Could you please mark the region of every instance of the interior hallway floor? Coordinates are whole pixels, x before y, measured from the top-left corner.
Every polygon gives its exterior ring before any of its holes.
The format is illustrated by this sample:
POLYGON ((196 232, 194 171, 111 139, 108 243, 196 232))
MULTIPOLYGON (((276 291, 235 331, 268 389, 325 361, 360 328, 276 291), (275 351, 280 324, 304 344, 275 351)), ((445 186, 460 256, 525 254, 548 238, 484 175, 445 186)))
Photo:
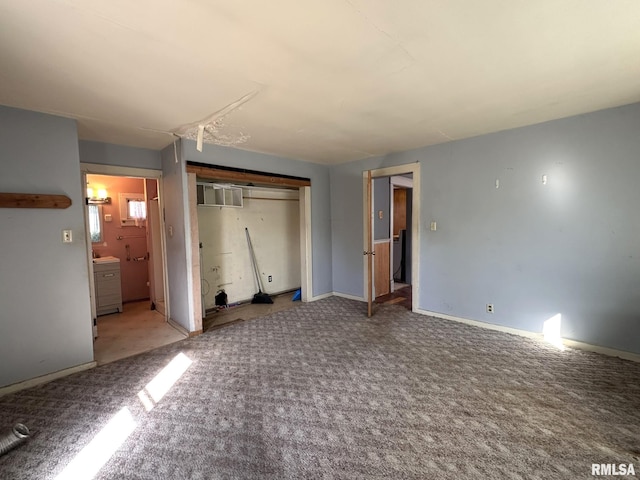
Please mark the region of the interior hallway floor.
POLYGON ((402 306, 410 311, 412 310, 412 289, 411 285, 396 282, 394 291, 388 294, 382 295, 375 299, 375 304, 385 304, 389 305, 396 304, 402 306))
POLYGON ((101 365, 148 351, 186 338, 186 336, 168 323, 163 315, 156 310, 151 310, 148 299, 143 301, 124 303, 122 313, 116 313, 98 317, 98 337, 94 343, 94 358, 98 365, 101 365))
POLYGON ((294 292, 289 292, 278 295, 271 295, 274 304, 258 304, 244 303, 215 311, 208 314, 203 320, 203 331, 217 328, 231 323, 249 320, 273 313, 287 310, 301 304, 301 301, 293 301, 294 292))

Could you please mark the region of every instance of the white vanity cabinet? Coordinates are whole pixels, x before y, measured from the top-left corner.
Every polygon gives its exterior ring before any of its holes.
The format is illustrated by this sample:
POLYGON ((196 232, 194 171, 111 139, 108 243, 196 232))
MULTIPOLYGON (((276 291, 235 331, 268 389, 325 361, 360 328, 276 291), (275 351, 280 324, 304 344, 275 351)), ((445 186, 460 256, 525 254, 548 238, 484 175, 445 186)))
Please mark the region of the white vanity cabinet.
POLYGON ((123 311, 122 302, 121 286, 120 267, 120 260, 115 257, 103 257, 105 258, 94 259, 94 278, 95 284, 96 314, 99 315, 123 311))

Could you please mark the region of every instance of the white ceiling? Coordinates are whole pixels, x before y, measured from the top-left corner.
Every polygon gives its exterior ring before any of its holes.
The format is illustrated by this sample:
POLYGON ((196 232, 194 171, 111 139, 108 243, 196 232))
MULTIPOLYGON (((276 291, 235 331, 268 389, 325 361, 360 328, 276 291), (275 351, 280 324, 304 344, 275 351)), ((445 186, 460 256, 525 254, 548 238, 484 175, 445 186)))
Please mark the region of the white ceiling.
POLYGON ((324 0, 320 1, 288 0, 254 1, 232 0, 0 0, 0 104, 77 118, 80 138, 157 149, 171 143, 173 136, 166 132, 200 121, 217 112, 224 113, 208 136, 244 149, 329 164, 399 151, 640 101, 640 2, 636 0, 324 0), (256 94, 238 108, 225 108, 250 93, 256 94))

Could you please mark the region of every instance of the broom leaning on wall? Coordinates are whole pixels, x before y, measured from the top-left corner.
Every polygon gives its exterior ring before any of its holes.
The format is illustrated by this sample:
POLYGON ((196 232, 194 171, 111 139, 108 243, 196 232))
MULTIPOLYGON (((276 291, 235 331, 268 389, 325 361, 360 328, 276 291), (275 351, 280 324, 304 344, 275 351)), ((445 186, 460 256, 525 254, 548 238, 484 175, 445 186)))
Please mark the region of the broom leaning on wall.
POLYGON ((254 272, 258 286, 258 293, 255 294, 251 302, 253 304, 273 304, 273 301, 270 296, 262 291, 262 285, 253 248, 248 229, 246 226, 245 229, 248 245, 250 255, 252 262, 254 272))

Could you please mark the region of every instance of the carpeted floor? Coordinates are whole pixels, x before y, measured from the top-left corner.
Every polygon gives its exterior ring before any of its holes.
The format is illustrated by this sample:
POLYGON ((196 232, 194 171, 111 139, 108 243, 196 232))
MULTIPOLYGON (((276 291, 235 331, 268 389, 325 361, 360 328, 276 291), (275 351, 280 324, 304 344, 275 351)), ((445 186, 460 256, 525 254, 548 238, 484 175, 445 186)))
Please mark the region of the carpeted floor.
POLYGON ((640 470, 640 364, 581 351, 560 351, 532 340, 411 313, 397 305, 380 305, 374 318, 366 319, 366 304, 333 297, 250 321, 235 324, 140 355, 0 398, 0 429, 21 421, 37 433, 24 445, 0 458, 0 479, 55 479, 94 437, 102 439, 101 429, 125 407, 136 425, 122 445, 106 462, 94 478, 107 479, 591 479, 591 463, 633 463, 640 470), (146 385, 173 359, 186 358, 193 361, 162 399, 151 401, 139 391, 154 392, 153 385, 146 385), (155 405, 149 412, 142 403, 155 405))

